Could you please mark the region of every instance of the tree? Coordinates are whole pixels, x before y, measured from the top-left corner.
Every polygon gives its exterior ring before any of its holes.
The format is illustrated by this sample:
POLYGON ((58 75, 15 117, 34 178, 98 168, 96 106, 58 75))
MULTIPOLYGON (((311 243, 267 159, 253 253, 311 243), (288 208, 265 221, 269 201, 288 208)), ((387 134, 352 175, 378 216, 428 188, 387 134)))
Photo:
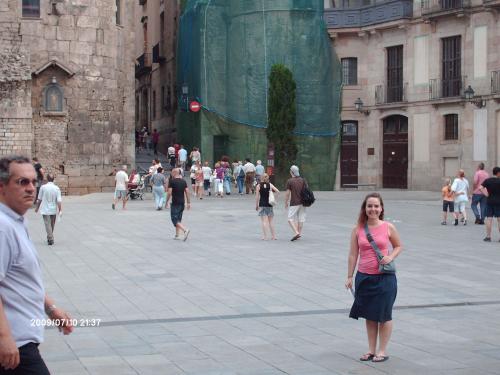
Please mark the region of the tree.
POLYGON ((275 174, 280 182, 286 178, 289 166, 295 163, 298 150, 295 137, 293 133, 296 125, 296 84, 293 78, 292 72, 283 64, 276 64, 272 66, 269 78, 268 103, 268 125, 266 132, 268 141, 274 145, 275 155, 275 174))

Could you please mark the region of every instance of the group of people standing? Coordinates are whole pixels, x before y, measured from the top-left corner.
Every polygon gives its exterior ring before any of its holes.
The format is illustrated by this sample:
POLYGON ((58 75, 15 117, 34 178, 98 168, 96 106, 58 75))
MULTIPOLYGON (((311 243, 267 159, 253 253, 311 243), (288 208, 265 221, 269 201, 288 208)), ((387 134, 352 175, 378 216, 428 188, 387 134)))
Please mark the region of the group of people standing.
POLYGON ((475 216, 475 224, 481 225, 486 224, 486 236, 483 240, 486 242, 491 242, 491 234, 493 217, 497 218, 500 232, 500 167, 493 168, 491 178, 485 170, 485 164, 480 162, 474 175, 472 194, 470 192, 470 186, 463 169, 458 170, 456 177, 452 184, 451 179, 447 178, 442 188, 443 208, 443 218, 442 225, 447 225, 447 212, 454 213, 454 225, 457 226, 460 220, 464 225, 467 225, 467 216, 466 205, 471 199, 471 208, 475 216))

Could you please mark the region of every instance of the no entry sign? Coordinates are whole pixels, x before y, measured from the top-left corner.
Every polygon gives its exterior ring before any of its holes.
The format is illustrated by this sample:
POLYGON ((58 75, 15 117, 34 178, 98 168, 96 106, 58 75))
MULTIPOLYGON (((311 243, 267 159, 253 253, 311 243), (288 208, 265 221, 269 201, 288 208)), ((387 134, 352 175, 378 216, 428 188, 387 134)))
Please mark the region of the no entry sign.
POLYGON ((192 101, 190 104, 190 111, 192 112, 196 112, 200 111, 201 107, 200 103, 196 101, 192 101))

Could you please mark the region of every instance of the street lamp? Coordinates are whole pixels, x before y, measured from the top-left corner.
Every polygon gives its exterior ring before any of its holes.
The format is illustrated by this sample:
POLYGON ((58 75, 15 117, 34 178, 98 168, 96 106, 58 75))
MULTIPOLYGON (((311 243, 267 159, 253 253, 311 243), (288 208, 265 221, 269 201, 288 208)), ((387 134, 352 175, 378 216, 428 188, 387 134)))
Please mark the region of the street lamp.
POLYGON ((464 94, 466 101, 467 101, 473 104, 478 108, 481 108, 485 106, 485 101, 480 97, 475 97, 475 93, 472 87, 470 85, 465 89, 464 94))
POLYGON ((364 110, 363 107, 363 102, 359 97, 355 100, 354 104, 356 111, 365 115, 369 115, 370 111, 368 110, 364 110))

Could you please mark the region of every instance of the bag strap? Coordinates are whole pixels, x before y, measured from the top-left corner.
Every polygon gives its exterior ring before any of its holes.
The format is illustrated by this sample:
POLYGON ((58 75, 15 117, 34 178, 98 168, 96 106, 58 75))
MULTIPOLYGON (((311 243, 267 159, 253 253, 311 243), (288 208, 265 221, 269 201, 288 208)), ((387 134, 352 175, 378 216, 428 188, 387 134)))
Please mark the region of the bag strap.
POLYGON ((373 249, 377 255, 379 259, 382 259, 384 256, 380 250, 378 246, 373 239, 373 238, 369 230, 368 225, 369 224, 365 223, 364 228, 365 233, 368 240, 373 249))

